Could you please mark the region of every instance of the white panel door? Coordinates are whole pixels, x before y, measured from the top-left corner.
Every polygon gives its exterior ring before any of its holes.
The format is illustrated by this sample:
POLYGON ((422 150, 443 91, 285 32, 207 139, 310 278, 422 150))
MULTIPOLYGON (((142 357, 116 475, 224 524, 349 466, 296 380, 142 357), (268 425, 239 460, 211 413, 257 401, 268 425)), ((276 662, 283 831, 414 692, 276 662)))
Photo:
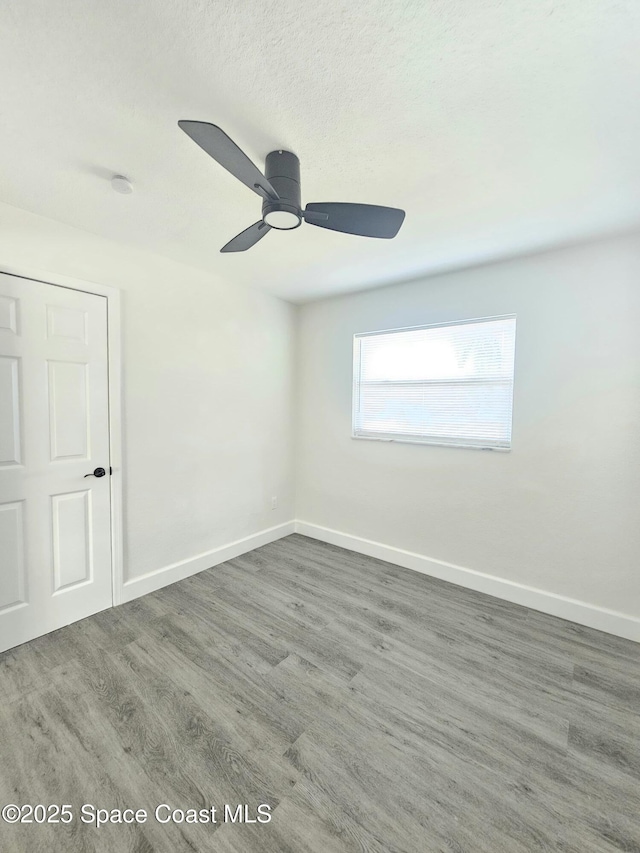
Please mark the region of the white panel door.
POLYGON ((0 274, 0 652, 111 606, 112 602, 109 461, 107 330, 107 305, 104 297, 0 274), (105 477, 84 476, 100 468, 106 469, 105 477))

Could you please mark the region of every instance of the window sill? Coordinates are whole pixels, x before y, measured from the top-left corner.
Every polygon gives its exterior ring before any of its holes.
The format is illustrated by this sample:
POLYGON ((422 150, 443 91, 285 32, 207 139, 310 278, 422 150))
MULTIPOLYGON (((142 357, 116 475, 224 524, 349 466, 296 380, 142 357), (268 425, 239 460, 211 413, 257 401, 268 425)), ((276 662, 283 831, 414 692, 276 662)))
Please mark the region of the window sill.
POLYGON ((418 438, 388 436, 362 435, 352 434, 351 438, 355 440, 375 441, 389 443, 396 443, 445 447, 490 451, 505 453, 511 452, 512 447, 503 447, 474 444, 459 443, 418 438))

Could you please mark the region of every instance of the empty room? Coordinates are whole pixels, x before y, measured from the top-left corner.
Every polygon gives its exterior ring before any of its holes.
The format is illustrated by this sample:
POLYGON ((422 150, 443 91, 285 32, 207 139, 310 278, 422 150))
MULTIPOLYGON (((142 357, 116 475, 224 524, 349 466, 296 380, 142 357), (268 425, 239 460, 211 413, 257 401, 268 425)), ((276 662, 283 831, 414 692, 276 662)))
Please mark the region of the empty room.
POLYGON ((4 0, 0 16, 0 853, 640 853, 640 5, 634 0, 263 0, 100 0, 4 0))

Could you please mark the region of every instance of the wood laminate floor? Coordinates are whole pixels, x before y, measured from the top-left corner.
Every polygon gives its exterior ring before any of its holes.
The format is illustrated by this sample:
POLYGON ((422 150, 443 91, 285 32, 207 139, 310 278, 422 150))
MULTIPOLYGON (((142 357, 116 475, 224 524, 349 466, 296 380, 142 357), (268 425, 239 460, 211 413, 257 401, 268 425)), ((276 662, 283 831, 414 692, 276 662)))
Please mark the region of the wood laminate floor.
POLYGON ((138 600, 75 624, 0 656, 0 804, 72 804, 75 820, 69 824, 0 825, 1 852, 205 853, 347 853, 495 853, 640 851, 640 646, 325 544, 294 535, 138 600), (247 804, 250 818, 262 802, 272 808, 271 823, 161 824, 153 816, 156 805, 200 809, 247 804), (109 809, 147 809, 146 824, 94 827, 79 820, 82 804, 109 809))

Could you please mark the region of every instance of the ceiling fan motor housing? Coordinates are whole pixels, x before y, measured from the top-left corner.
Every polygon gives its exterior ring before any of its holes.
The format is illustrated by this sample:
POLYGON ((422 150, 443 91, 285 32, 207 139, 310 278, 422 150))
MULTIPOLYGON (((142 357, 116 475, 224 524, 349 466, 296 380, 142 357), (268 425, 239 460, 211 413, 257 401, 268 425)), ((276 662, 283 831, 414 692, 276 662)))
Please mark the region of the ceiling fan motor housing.
POLYGON ((298 157, 293 153, 282 150, 277 150, 269 153, 266 158, 265 165, 265 176, 279 195, 279 199, 275 201, 267 200, 263 201, 262 210, 263 220, 272 227, 281 230, 289 230, 299 227, 301 221, 300 165, 298 157))

